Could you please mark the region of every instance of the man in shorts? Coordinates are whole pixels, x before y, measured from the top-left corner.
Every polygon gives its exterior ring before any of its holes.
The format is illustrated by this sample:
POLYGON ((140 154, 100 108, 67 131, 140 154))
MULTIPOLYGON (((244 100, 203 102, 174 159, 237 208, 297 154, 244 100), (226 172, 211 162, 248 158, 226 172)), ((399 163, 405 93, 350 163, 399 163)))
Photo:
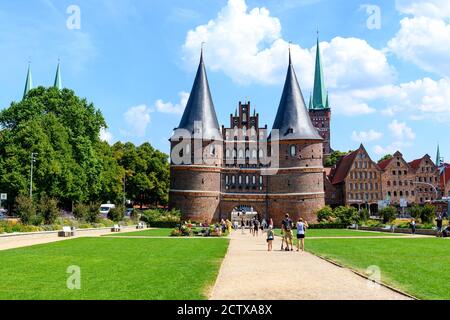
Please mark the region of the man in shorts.
POLYGON ((287 215, 286 213, 285 218, 282 222, 282 228, 284 239, 284 240, 286 243, 286 251, 293 251, 292 229, 293 225, 293 221, 290 218, 288 213, 287 215), (289 243, 290 245, 290 250, 289 247, 289 243))

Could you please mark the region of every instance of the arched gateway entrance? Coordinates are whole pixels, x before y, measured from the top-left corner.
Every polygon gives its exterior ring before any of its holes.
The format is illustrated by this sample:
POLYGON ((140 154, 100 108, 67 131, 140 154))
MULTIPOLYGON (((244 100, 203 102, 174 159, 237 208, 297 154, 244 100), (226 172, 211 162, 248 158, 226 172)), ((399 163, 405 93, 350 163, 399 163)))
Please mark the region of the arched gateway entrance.
POLYGON ((251 206, 243 205, 241 205, 234 208, 233 209, 231 213, 231 222, 234 224, 236 221, 240 226, 243 221, 245 226, 250 225, 250 223, 256 216, 258 219, 262 219, 261 218, 256 210, 251 206))

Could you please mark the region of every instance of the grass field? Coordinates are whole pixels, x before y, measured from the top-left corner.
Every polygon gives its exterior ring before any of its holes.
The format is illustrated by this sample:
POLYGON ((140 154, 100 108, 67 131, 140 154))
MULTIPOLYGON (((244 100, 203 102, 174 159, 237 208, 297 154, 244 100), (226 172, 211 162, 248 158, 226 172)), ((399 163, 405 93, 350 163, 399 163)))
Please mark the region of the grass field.
POLYGON ((219 239, 212 241, 201 239, 122 239, 106 238, 83 238, 5 251, 0 251, 0 300, 25 299, 53 300, 72 299, 119 299, 156 300, 161 299, 182 300, 205 299, 208 288, 214 284, 220 265, 228 246, 228 239, 219 239), (66 273, 68 266, 79 266, 81 270, 81 290, 68 290, 66 283, 70 275, 66 273))
POLYGON ((112 236, 116 237, 125 236, 127 237, 132 236, 143 237, 141 236, 150 237, 169 237, 171 232, 174 229, 165 229, 161 228, 163 229, 150 229, 139 231, 123 233, 115 233, 107 236, 112 236))
POLYGON ((436 238, 408 238, 402 239, 318 239, 307 242, 307 250, 315 254, 326 257, 355 270, 363 272, 371 265, 380 266, 382 279, 385 283, 389 284, 421 299, 450 299, 449 285, 450 281, 450 241, 436 238))
MULTIPOLYGON (((379 232, 362 231, 343 229, 308 229, 306 233, 307 238, 316 237, 359 237, 382 236, 405 236, 402 234, 398 234, 379 232)), ((275 233, 277 235, 281 235, 281 230, 276 228, 275 233)), ((293 230, 294 235, 296 234, 296 230, 293 230)))

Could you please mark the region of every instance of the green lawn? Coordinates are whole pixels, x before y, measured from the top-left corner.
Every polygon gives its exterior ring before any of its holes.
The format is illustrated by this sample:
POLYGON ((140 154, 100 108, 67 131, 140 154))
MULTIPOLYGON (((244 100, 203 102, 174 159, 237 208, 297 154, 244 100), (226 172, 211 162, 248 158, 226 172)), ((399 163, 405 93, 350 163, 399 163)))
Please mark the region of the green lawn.
POLYGON ((121 236, 134 236, 139 237, 137 236, 154 237, 169 237, 171 232, 174 229, 148 229, 146 230, 123 233, 114 233, 106 236, 116 236, 114 237, 121 236))
POLYGON ((363 272, 371 265, 380 266, 382 278, 384 282, 422 299, 450 299, 450 292, 449 288, 450 278, 450 241, 436 238, 410 238, 398 239, 319 239, 312 241, 307 241, 306 247, 308 251, 331 259, 353 269, 363 272))
POLYGON ((214 283, 222 260, 228 247, 228 239, 219 239, 212 241, 201 239, 157 239, 79 238, 73 240, 4 251, 0 251, 0 300, 25 299, 53 300, 70 299, 120 299, 155 300, 161 299, 182 300, 205 299, 207 291, 214 283), (79 266, 81 270, 81 290, 70 291, 65 283, 70 275, 66 273, 67 268, 73 265, 79 266))
MULTIPOLYGON (((361 231, 345 229, 307 229, 306 234, 307 238, 314 237, 353 237, 357 236, 358 237, 381 236, 405 236, 402 234, 398 234, 379 232, 361 231)), ((281 229, 275 229, 275 235, 281 235, 281 229)), ((296 234, 296 230, 293 230, 294 235, 296 234)))

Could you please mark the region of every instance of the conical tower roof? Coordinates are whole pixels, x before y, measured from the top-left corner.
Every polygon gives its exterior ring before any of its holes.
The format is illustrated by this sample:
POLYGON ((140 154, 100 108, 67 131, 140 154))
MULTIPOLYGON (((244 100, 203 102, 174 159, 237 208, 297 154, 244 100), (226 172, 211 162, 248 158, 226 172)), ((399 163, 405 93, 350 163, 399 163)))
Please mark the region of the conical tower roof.
POLYGON ((31 72, 31 65, 29 65, 27 75, 26 82, 24 90, 23 98, 24 100, 29 91, 33 89, 32 75, 31 72))
POLYGON ((322 65, 320 49, 319 38, 317 38, 316 56, 315 71, 314 88, 313 92, 312 107, 314 109, 328 109, 327 101, 328 103, 328 95, 326 91, 322 65))
POLYGON ((203 52, 202 52, 198 69, 192 89, 183 115, 180 123, 177 129, 184 129, 194 134, 195 126, 196 124, 201 123, 203 132, 203 139, 217 139, 221 137, 220 133, 220 129, 211 95, 203 58, 203 52))
POLYGON ((54 83, 54 87, 60 89, 58 90, 62 90, 62 83, 60 67, 60 63, 58 61, 58 64, 55 79, 54 83))
POLYGON ((273 129, 279 129, 279 140, 323 140, 312 123, 300 88, 292 62, 291 57, 289 52, 289 65, 286 79, 280 103, 273 127, 273 129))

